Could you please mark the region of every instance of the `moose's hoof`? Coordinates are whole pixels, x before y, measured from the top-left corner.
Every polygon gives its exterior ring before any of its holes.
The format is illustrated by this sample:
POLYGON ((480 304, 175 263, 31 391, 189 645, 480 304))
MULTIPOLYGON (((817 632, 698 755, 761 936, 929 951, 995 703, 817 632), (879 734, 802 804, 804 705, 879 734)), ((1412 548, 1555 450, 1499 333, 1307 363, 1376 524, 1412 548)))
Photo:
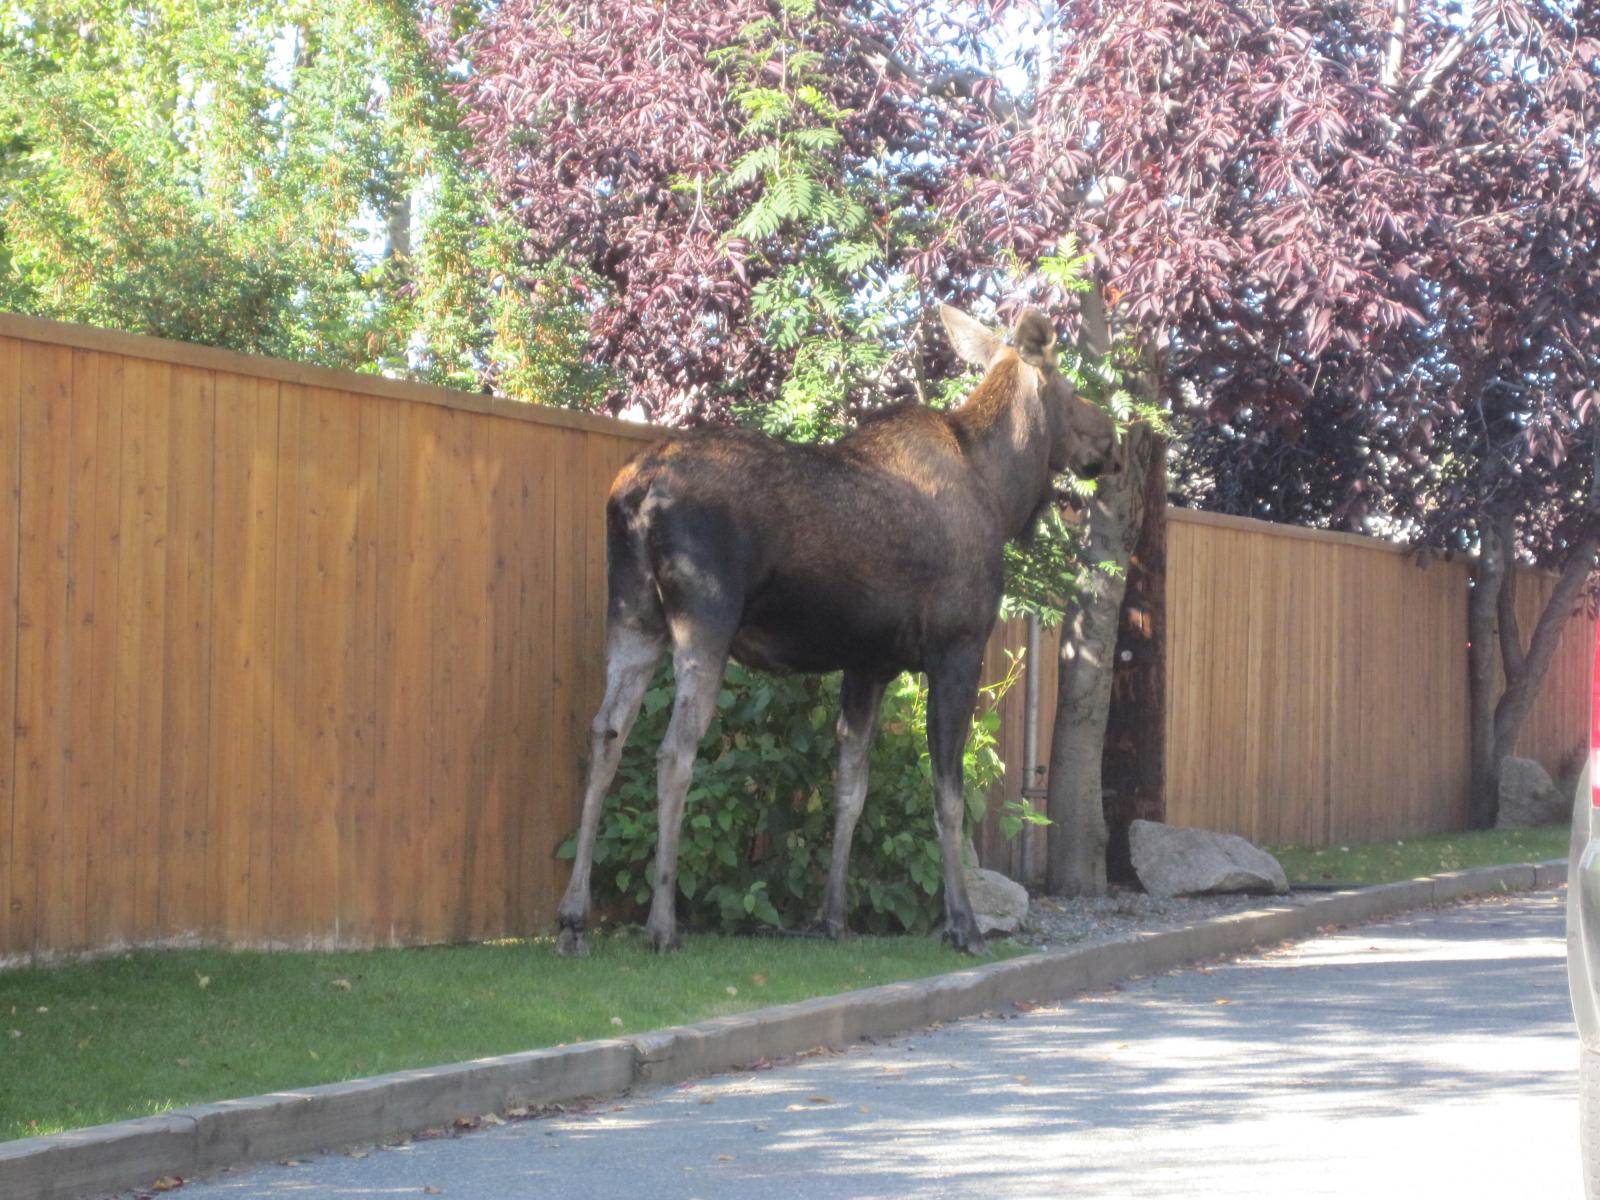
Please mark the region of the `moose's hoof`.
POLYGON ((833 920, 820 916, 811 923, 807 931, 818 937, 825 937, 834 941, 843 941, 849 938, 850 934, 845 921, 841 920, 833 920))
POLYGON ((943 934, 945 942, 954 948, 976 957, 986 957, 990 953, 985 939, 978 929, 975 919, 969 915, 965 921, 956 920, 948 921, 943 934))
POLYGON ((581 928, 574 926, 563 926, 560 930, 557 942, 557 953, 569 957, 586 957, 589 953, 589 944, 585 933, 581 928))
POLYGON ((680 938, 675 928, 662 928, 647 924, 643 934, 643 940, 646 946, 660 953, 664 953, 676 950, 680 945, 680 938))

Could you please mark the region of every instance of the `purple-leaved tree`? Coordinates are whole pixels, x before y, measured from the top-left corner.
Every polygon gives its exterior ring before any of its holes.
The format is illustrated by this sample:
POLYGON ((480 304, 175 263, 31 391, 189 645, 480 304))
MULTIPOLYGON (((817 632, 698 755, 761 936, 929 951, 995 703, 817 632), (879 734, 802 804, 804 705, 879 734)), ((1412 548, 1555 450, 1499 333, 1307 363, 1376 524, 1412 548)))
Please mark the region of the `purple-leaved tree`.
MULTIPOLYGON (((466 64, 462 91, 477 148, 504 205, 523 222, 531 260, 566 256, 600 282, 591 310, 596 353, 651 414, 674 421, 723 419, 732 399, 779 402, 812 339, 831 339, 846 373, 886 397, 921 392, 926 356, 915 312, 933 298, 1066 304, 1056 273, 1032 270, 1071 236, 1093 257, 1096 286, 1083 298, 1080 348, 1117 366, 1132 398, 1295 431, 1330 406, 1357 426, 1385 432, 1384 452, 1422 477, 1448 463, 1448 477, 1412 515, 1428 537, 1481 551, 1474 613, 1501 608, 1495 546, 1508 539, 1585 579, 1594 558, 1593 505, 1567 482, 1532 483, 1538 465, 1589 461, 1595 390, 1597 10, 1577 0, 1363 0, 1359 2, 1195 0, 999 0, 959 7, 916 0, 741 0, 726 6, 605 0, 507 0, 454 53, 466 64)), ((1141 568, 1159 557, 1166 447, 1147 427, 1126 439, 1126 471, 1103 483, 1089 506, 1087 570, 1068 613, 1050 780, 1052 890, 1091 893, 1106 886, 1101 761, 1123 589, 1154 612, 1161 588, 1141 568)), ((1330 471, 1315 485, 1328 512, 1379 483, 1382 470, 1330 471)), ((1477 721, 1477 791, 1486 795, 1502 731, 1477 721)), ((1517 663, 1536 684, 1544 621, 1517 663)), ((1530 697, 1514 680, 1502 704, 1505 729, 1530 697)), ((1574 592, 1563 584, 1548 620, 1557 629, 1574 592)))

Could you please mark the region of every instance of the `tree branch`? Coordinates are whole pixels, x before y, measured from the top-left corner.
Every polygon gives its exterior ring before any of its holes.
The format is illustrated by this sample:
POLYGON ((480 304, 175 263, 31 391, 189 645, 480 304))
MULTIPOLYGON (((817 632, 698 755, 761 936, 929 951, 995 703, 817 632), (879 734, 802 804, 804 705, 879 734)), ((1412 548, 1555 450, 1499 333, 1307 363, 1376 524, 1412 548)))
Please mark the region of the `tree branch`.
POLYGON ((1397 89, 1404 52, 1404 45, 1409 23, 1411 0, 1394 0, 1393 13, 1381 77, 1381 84, 1385 90, 1394 93, 1397 89))
POLYGON ((1079 341, 1081 351, 1101 359, 1110 352, 1111 344, 1106 306, 1101 286, 1097 283, 1082 293, 1080 302, 1081 324, 1079 341))
POLYGON ((1508 680, 1506 688, 1495 707, 1494 742, 1497 757, 1509 753, 1524 721, 1530 711, 1566 624, 1572 614, 1595 565, 1600 542, 1591 534, 1574 548, 1536 624, 1517 677, 1508 680))
POLYGON ((1504 577, 1497 599, 1497 621, 1504 678, 1509 681, 1518 677, 1523 669, 1525 657, 1516 610, 1515 597, 1518 576, 1513 557, 1514 527, 1510 515, 1496 522, 1493 535, 1499 540, 1505 567, 1504 577))
POLYGON ((928 96, 937 98, 955 96, 974 102, 999 123, 1017 122, 1021 114, 1018 106, 1009 100, 985 100, 978 95, 976 85, 981 82, 990 81, 993 77, 981 71, 971 69, 946 71, 929 79, 904 60, 881 38, 859 26, 851 25, 849 31, 862 47, 869 63, 882 74, 910 83, 928 96))
POLYGON ((1482 11, 1469 27, 1456 33, 1444 48, 1408 86, 1402 100, 1402 106, 1406 112, 1415 112, 1429 99, 1437 87, 1457 64, 1471 43, 1481 36, 1493 19, 1492 12, 1482 11))

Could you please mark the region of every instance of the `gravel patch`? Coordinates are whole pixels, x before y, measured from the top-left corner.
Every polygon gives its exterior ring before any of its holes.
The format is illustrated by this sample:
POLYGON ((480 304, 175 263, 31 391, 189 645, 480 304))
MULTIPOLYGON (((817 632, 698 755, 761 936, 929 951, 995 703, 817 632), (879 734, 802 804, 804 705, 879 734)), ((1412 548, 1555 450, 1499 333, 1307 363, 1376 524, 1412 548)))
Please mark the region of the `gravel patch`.
POLYGON ((1189 926, 1218 917, 1272 907, 1299 907, 1326 896, 1324 891, 1294 892, 1277 896, 1228 895, 1178 898, 1155 897, 1137 890, 1113 888, 1107 897, 1077 898, 1034 896, 1025 926, 1015 939, 1040 949, 1100 943, 1140 932, 1160 932, 1189 926))

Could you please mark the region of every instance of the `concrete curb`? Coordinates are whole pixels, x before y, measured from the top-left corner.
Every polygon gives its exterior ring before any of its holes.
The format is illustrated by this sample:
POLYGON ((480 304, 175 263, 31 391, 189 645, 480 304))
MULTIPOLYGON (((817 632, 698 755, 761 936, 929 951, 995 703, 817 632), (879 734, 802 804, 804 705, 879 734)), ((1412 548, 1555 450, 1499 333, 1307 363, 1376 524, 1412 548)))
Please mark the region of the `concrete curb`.
POLYGON ((1188 963, 1473 895, 1550 887, 1566 881, 1565 859, 1541 863, 1484 868, 1339 893, 1297 907, 1271 906, 1170 931, 1137 935, 1088 947, 1047 952, 929 978, 795 1003, 634 1036, 502 1056, 176 1110, 161 1116, 0 1143, 0 1195, 9 1200, 68 1200, 140 1187, 168 1175, 185 1179, 220 1168, 379 1141, 491 1112, 621 1093, 638 1084, 671 1082, 717 1072, 761 1058, 882 1037, 1016 1003, 1049 1001, 1188 963))

